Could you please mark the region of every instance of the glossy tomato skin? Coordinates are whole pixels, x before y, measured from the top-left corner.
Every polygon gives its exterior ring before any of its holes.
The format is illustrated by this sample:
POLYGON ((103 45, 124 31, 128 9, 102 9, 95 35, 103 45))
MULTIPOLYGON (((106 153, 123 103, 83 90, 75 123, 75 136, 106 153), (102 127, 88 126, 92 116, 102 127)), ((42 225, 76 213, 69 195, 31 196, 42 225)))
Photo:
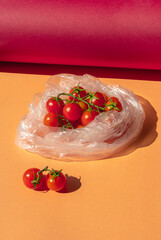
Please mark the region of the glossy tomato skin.
POLYGON ((76 128, 83 128, 85 126, 83 124, 79 124, 76 128))
POLYGON ((94 110, 93 109, 90 113, 90 111, 86 111, 82 114, 81 119, 82 124, 85 126, 91 122, 92 121, 93 121, 96 116, 99 115, 99 112, 98 112, 94 110))
POLYGON ((104 97, 106 103, 108 101, 108 97, 107 94, 103 93, 102 94, 104 97))
POLYGON ((44 123, 44 125, 52 127, 60 127, 61 125, 61 124, 58 119, 58 117, 56 113, 50 113, 46 114, 43 121, 44 123))
POLYGON ((61 115, 63 110, 64 104, 63 100, 62 99, 58 99, 58 101, 54 98, 50 98, 46 103, 46 108, 48 112, 56 113, 60 115, 61 115))
MULTIPOLYGON (((52 180, 53 178, 53 176, 48 173, 46 177, 46 182, 47 186, 50 190, 59 191, 63 189, 66 183, 66 179, 65 175, 61 172, 59 174, 60 176, 54 178, 54 180, 52 180)), ((56 172, 58 172, 57 169, 56 172)))
POLYGON ((88 109, 88 105, 85 103, 81 101, 78 102, 78 103, 82 110, 83 111, 87 110, 88 109))
MULTIPOLYGON (((27 170, 26 170, 23 175, 23 181, 26 187, 33 189, 33 185, 34 187, 33 183, 31 183, 34 179, 34 173, 36 177, 38 176, 37 173, 41 170, 37 168, 31 168, 27 170)), ((44 178, 42 177, 44 177, 43 173, 40 173, 40 177, 41 179, 39 180, 40 184, 35 186, 35 190, 37 190, 43 187, 44 183, 44 178)))
POLYGON ((64 106, 63 110, 63 114, 66 119, 70 121, 76 121, 80 119, 82 112, 82 110, 80 106, 78 105, 80 104, 74 103, 68 103, 64 106))
MULTIPOLYGON (((105 103, 105 99, 102 93, 98 92, 97 91, 94 95, 94 99, 93 97, 90 101, 90 99, 86 100, 90 103, 91 100, 91 103, 99 107, 104 107, 105 103)), ((95 107, 92 108, 95 109, 95 107)))
POLYGON ((81 120, 80 119, 76 121, 72 121, 71 123, 74 129, 77 128, 78 125, 81 124, 81 120))
POLYGON ((119 112, 122 111, 122 105, 118 99, 119 98, 114 97, 110 97, 107 102, 105 108, 106 106, 105 110, 106 111, 115 110, 119 112), (112 104, 112 102, 115 104, 117 109, 114 108, 110 106, 107 106, 108 104, 112 104))
MULTIPOLYGON (((77 87, 75 87, 68 92, 74 96, 81 98, 85 97, 87 94, 85 90, 85 89, 80 86, 79 85, 79 89, 83 90, 84 91, 79 91, 79 90, 75 92, 73 91, 76 90, 77 87)), ((69 98, 72 102, 74 100, 76 102, 80 101, 79 100, 71 96, 69 96, 69 98)))

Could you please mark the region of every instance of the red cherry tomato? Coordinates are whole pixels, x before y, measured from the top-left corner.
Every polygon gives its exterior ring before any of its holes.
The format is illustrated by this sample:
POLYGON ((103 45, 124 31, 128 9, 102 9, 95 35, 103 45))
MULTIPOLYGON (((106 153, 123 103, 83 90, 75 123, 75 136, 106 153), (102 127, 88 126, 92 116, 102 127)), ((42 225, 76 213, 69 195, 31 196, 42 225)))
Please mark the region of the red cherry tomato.
POLYGON ((60 171, 52 169, 53 171, 47 174, 46 179, 46 183, 48 187, 50 190, 59 191, 64 188, 64 187, 66 183, 66 178, 62 172, 61 173, 61 169, 60 171))
MULTIPOLYGON (((85 90, 85 89, 80 86, 78 86, 73 88, 68 92, 74 96, 81 98, 85 97, 87 94, 85 90)), ((79 101, 79 100, 73 97, 69 96, 69 98, 72 102, 74 98, 74 101, 77 101, 75 102, 79 101)))
POLYGON ((71 122, 72 125, 74 129, 77 128, 78 125, 81 124, 81 119, 79 119, 79 120, 71 122))
POLYGON ((48 112, 56 113, 60 115, 61 115, 63 110, 64 104, 63 100, 59 98, 57 101, 56 98, 50 98, 46 103, 46 108, 48 112))
POLYGON ((41 170, 37 168, 32 168, 27 170, 26 170, 23 175, 23 181, 26 187, 37 190, 38 189, 42 188, 44 184, 45 180, 44 182, 44 176, 42 172, 39 174, 39 178, 36 182, 36 180, 38 177, 38 172, 41 170), (35 183, 33 182, 34 180, 35 182, 35 183))
POLYGON ((106 106, 105 111, 115 110, 119 112, 120 111, 122 111, 122 105, 119 101, 118 98, 114 97, 110 97, 108 101, 107 102, 105 108, 106 106))
POLYGON ((87 110, 87 111, 84 112, 81 117, 81 121, 84 126, 85 126, 90 123, 90 122, 94 120, 94 118, 100 113, 94 110, 91 111, 91 112, 87 110))
MULTIPOLYGON (((100 107, 104 107, 105 103, 105 99, 103 95, 101 94, 103 93, 97 92, 93 95, 94 96, 89 99, 86 100, 89 102, 90 104, 90 102, 95 105, 100 107)), ((94 107, 93 107, 94 109, 96 108, 94 107)))
POLYGON ((43 121, 44 121, 44 125, 52 127, 60 127, 61 126, 61 122, 60 122, 56 113, 49 113, 47 114, 46 114, 43 121))
POLYGON ((66 119, 70 121, 76 121, 80 119, 82 112, 82 110, 80 106, 76 103, 68 103, 64 106, 63 110, 63 114, 66 119))

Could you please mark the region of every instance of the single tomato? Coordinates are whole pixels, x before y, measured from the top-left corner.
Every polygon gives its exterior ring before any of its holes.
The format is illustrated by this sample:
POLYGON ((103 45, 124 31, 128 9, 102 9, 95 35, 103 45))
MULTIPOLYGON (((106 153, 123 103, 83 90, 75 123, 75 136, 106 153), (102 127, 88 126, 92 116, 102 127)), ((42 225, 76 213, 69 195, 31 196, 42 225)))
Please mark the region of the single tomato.
POLYGON ((47 114, 46 114, 43 121, 44 123, 44 125, 52 127, 60 127, 61 125, 61 121, 59 119, 57 114, 55 113, 51 113, 51 112, 47 114))
POLYGON ((43 171, 44 171, 48 168, 46 167, 45 169, 41 170, 37 168, 31 168, 25 171, 23 175, 23 181, 26 187, 37 190, 42 188, 43 187, 45 183, 44 176, 42 172, 43 171))
POLYGON ((122 111, 122 105, 118 99, 119 98, 114 97, 110 97, 105 106, 105 111, 115 110, 119 112, 122 111))
MULTIPOLYGON (((71 94, 76 97, 83 98, 88 94, 86 93, 85 89, 78 85, 79 86, 77 86, 73 88, 69 91, 69 94, 71 94)), ((69 96, 69 98, 72 102, 73 100, 77 102, 79 101, 79 100, 71 96, 69 96)))
POLYGON ((46 103, 46 108, 48 112, 56 113, 60 115, 62 114, 63 109, 64 105, 64 101, 63 100, 59 98, 53 98, 55 97, 48 99, 48 101, 46 103))
POLYGON ((104 96, 105 102, 109 101, 108 100, 108 96, 104 93, 101 94, 104 96))
POLYGON ((81 124, 81 119, 79 119, 79 120, 71 122, 72 125, 74 129, 77 128, 78 125, 81 124))
POLYGON ((83 128, 85 126, 83 124, 79 124, 76 128, 83 128))
POLYGON ((64 187, 66 183, 66 178, 64 174, 63 174, 61 169, 60 171, 52 169, 52 171, 49 171, 51 172, 47 174, 46 178, 46 182, 47 186, 50 190, 59 191, 64 188, 64 187))
POLYGON ((82 110, 83 111, 87 110, 88 108, 88 104, 85 103, 81 101, 78 102, 78 103, 82 110))
POLYGON ((92 110, 90 111, 88 110, 84 112, 81 117, 81 121, 84 126, 85 126, 91 122, 92 121, 93 121, 96 116, 99 115, 99 112, 95 111, 96 110, 92 110))
POLYGON ((63 110, 63 114, 66 119, 70 121, 76 121, 80 119, 82 112, 82 110, 80 106, 78 105, 80 104, 74 103, 68 103, 64 106, 63 110))
MULTIPOLYGON (((87 102, 91 103, 99 107, 104 107, 105 103, 105 99, 103 95, 101 94, 103 93, 98 92, 94 93, 88 100, 87 98, 87 102)), ((97 108, 93 107, 91 108, 95 109, 97 108)))

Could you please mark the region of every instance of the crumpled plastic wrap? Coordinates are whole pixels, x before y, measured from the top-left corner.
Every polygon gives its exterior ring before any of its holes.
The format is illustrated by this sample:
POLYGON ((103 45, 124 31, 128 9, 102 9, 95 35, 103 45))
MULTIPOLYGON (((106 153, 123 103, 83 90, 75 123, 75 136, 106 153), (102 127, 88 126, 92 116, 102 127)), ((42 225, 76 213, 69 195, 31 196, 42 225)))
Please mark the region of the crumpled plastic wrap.
POLYGON ((29 106, 29 112, 21 120, 17 130, 16 140, 16 144, 21 148, 48 158, 65 161, 83 161, 96 160, 110 157, 114 154, 122 150, 132 143, 140 133, 142 129, 145 117, 144 111, 136 95, 130 90, 117 85, 106 85, 96 78, 90 75, 79 76, 68 74, 53 75, 47 82, 45 93, 39 93, 35 95, 32 102, 29 106), (56 96, 60 93, 64 92, 68 93, 70 89, 79 83, 84 88, 92 92, 97 91, 104 92, 110 97, 117 97, 123 106, 123 110, 121 112, 113 111, 104 112, 95 117, 96 118, 84 128, 72 129, 66 129, 55 127, 48 127, 43 124, 43 119, 47 111, 45 106, 48 99, 52 96, 56 96))

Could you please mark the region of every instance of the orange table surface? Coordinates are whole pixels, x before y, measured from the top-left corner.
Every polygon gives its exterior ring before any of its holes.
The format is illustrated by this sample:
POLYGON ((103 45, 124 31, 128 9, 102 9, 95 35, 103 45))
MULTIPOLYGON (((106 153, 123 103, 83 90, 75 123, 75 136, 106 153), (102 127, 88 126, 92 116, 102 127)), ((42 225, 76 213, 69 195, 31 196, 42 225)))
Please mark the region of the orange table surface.
POLYGON ((112 158, 102 160, 87 162, 62 162, 45 158, 18 148, 15 144, 15 136, 17 127, 22 116, 28 112, 27 108, 31 101, 35 93, 44 91, 46 81, 50 76, 44 75, 1 73, 0 74, 0 94, 1 132, 0 136, 1 140, 0 155, 1 159, 0 176, 0 187, 1 191, 0 202, 0 235, 2 240, 41 240, 48 239, 71 240, 84 240, 88 239, 95 240, 161 240, 161 136, 160 138, 161 127, 160 119, 161 115, 160 97, 161 89, 161 82, 141 80, 107 79, 100 79, 105 83, 115 83, 131 89, 137 95, 141 96, 146 104, 146 120, 143 132, 139 139, 134 143, 125 151, 112 158), (22 176, 25 170, 32 167, 42 168, 49 165, 49 168, 62 169, 69 177, 69 184, 66 192, 60 193, 52 191, 44 192, 31 190, 25 187, 22 181, 22 176))

